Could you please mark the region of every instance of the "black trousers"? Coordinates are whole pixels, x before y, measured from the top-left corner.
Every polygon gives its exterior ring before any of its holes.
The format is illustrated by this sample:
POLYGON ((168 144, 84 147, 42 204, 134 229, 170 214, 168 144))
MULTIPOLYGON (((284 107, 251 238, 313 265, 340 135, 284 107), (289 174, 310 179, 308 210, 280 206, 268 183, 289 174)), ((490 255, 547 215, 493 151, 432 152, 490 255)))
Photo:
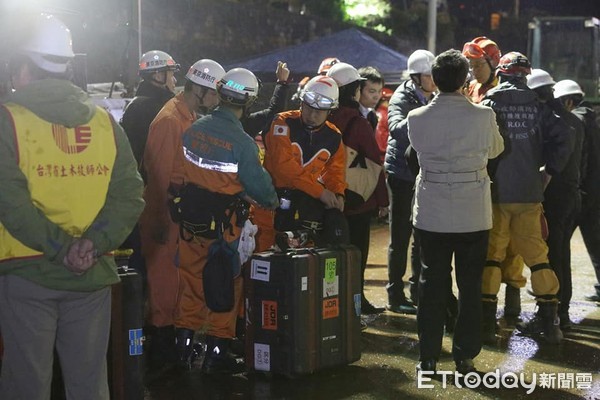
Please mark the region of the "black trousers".
MULTIPOLYGON (((414 183, 388 176, 387 181, 390 200, 390 217, 389 222, 390 238, 390 242, 388 250, 388 283, 386 287, 388 294, 388 300, 390 305, 397 305, 404 302, 405 298, 403 278, 406 272, 407 264, 407 256, 408 248, 413 230, 411 219, 412 202, 414 191, 414 183)), ((417 293, 417 284, 420 273, 420 264, 418 248, 415 251, 415 244, 413 243, 412 277, 410 278, 411 284, 411 293, 417 293)))
POLYGON ((553 186, 551 182, 544 194, 544 203, 543 201, 544 212, 548 225, 548 230, 549 234, 547 239, 549 263, 555 272, 560 284, 559 295, 559 314, 567 314, 572 294, 571 255, 570 241, 575 228, 576 220, 578 214, 581 206, 581 198, 578 190, 570 190, 564 187, 553 186))
POLYGON ((361 252, 361 289, 364 295, 364 275, 367 263, 369 253, 370 241, 370 221, 373 214, 372 210, 367 212, 351 215, 346 215, 349 227, 350 239, 350 243, 358 247, 361 252))
POLYGON ((481 338, 481 284, 483 267, 486 259, 489 231, 483 231, 464 233, 440 233, 421 230, 414 228, 420 239, 422 268, 420 279, 419 305, 417 315, 420 355, 420 360, 438 360, 441 350, 445 319, 450 287, 453 255, 455 260, 456 278, 459 291, 458 314, 454 335, 452 353, 455 361, 473 358, 479 354, 482 345, 481 338))
POLYGON ((600 295, 600 196, 595 196, 584 194, 582 194, 582 203, 581 212, 578 218, 578 225, 597 278, 597 282, 595 286, 597 294, 600 295))

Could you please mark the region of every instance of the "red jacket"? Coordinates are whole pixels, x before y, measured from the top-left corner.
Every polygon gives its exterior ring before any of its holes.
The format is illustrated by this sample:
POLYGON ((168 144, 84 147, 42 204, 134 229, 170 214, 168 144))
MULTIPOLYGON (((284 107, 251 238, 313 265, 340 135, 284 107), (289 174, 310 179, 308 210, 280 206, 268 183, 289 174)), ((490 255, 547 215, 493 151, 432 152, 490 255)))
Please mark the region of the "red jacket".
MULTIPOLYGON (((360 113, 358 107, 355 108, 346 106, 342 106, 331 115, 329 119, 342 133, 342 138, 345 145, 350 147, 362 154, 367 158, 381 165, 382 165, 379 147, 375 139, 375 134, 370 124, 360 113)), ((389 205, 389 202, 383 169, 382 169, 377 186, 374 192, 365 203, 358 207, 353 209, 346 207, 344 212, 349 215, 354 215, 374 210, 380 207, 385 207, 389 205)))
POLYGON ((375 133, 375 137, 380 151, 380 158, 382 163, 384 162, 389 134, 388 115, 388 103, 386 102, 376 109, 378 118, 378 122, 375 133))

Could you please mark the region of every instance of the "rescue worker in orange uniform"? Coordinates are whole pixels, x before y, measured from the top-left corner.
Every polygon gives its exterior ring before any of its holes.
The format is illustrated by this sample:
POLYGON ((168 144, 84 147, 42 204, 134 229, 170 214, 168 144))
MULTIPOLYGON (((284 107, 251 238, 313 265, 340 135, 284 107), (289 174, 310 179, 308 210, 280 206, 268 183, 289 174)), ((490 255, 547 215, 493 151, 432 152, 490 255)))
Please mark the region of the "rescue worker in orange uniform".
MULTIPOLYGON (((308 81, 300 95, 301 102, 300 109, 278 114, 274 120, 269 131, 265 136, 265 150, 264 166, 272 176, 274 185, 277 189, 298 190, 323 204, 325 209, 336 209, 343 210, 346 185, 345 176, 345 151, 340 131, 327 119, 332 109, 338 108, 338 84, 330 77, 317 76, 308 81)), ((274 221, 261 218, 257 240, 257 250, 265 250, 274 244, 274 221)))
MULTIPOLYGON (((471 72, 474 78, 468 85, 468 96, 476 105, 483 100, 487 92, 497 86, 499 81, 496 75, 496 70, 501 57, 501 52, 497 44, 492 40, 486 37, 478 37, 463 45, 463 54, 469 61, 471 72)), ((520 291, 526 284, 526 279, 523 275, 524 262, 521 256, 517 254, 512 241, 508 246, 505 258, 501 263, 502 275, 502 282, 506 284, 505 295, 504 317, 508 324, 513 325, 517 322, 521 311, 520 291)))
POLYGON ((219 243, 224 243, 231 249, 237 249, 240 236, 246 217, 240 199, 257 206, 273 209, 278 205, 277 196, 268 174, 260 164, 257 146, 251 137, 244 132, 240 120, 258 96, 259 83, 254 74, 244 68, 233 68, 217 84, 220 106, 208 115, 198 120, 182 136, 171 179, 172 187, 180 189, 182 204, 190 191, 202 193, 198 203, 194 202, 194 212, 207 212, 213 220, 206 223, 196 223, 197 231, 182 223, 179 247, 179 293, 175 319, 177 351, 181 362, 189 369, 192 351, 192 342, 195 331, 202 329, 206 332, 206 354, 202 368, 203 372, 232 374, 244 371, 244 365, 234 358, 228 351, 235 333, 236 319, 242 297, 242 278, 237 270, 232 285, 232 306, 226 311, 210 309, 208 305, 212 300, 206 296, 204 271, 209 259, 209 250, 216 241, 211 233, 216 230, 219 243), (221 212, 212 207, 206 207, 201 203, 208 202, 221 206, 221 198, 228 202, 234 201, 236 205, 221 212), (227 217, 227 227, 223 222, 227 217))
POLYGON ((177 146, 184 131, 188 129, 196 119, 198 114, 204 114, 218 105, 218 97, 216 91, 216 84, 226 72, 219 63, 208 59, 202 59, 193 64, 186 75, 184 90, 168 101, 158 114, 150 126, 142 164, 146 185, 144 196, 146 206, 140 220, 140 230, 143 256, 146 264, 148 284, 149 323, 152 327, 149 354, 149 368, 155 369, 167 364, 175 363, 177 359, 175 348, 174 317, 177 300, 178 278, 176 255, 179 232, 178 225, 171 220, 168 207, 168 190, 175 157, 179 150, 177 146))
POLYGON ((501 52, 497 44, 489 38, 483 36, 475 38, 471 41, 464 44, 463 49, 463 55, 468 59, 470 67, 471 73, 474 79, 469 82, 468 91, 468 96, 473 102, 477 104, 481 102, 488 91, 498 85, 498 79, 495 72, 501 57, 501 52))

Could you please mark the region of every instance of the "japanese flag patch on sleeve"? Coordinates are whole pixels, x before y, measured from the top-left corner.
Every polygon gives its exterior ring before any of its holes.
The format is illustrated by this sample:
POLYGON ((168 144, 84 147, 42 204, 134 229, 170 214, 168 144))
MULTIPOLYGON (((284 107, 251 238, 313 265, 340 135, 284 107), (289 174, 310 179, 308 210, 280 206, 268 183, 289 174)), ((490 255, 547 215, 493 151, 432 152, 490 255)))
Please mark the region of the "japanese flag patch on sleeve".
POLYGON ((273 129, 274 135, 279 136, 286 136, 288 135, 289 127, 285 125, 275 125, 273 129))

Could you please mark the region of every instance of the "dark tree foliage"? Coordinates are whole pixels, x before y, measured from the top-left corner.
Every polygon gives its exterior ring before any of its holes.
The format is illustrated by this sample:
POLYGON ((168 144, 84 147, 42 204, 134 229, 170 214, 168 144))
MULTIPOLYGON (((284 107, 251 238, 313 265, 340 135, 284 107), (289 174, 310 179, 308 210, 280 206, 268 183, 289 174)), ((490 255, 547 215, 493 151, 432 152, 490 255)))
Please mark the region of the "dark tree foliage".
POLYGON ((319 16, 323 18, 329 18, 335 21, 343 21, 345 16, 344 8, 345 9, 343 0, 304 0, 302 3, 305 5, 307 13, 319 16))

